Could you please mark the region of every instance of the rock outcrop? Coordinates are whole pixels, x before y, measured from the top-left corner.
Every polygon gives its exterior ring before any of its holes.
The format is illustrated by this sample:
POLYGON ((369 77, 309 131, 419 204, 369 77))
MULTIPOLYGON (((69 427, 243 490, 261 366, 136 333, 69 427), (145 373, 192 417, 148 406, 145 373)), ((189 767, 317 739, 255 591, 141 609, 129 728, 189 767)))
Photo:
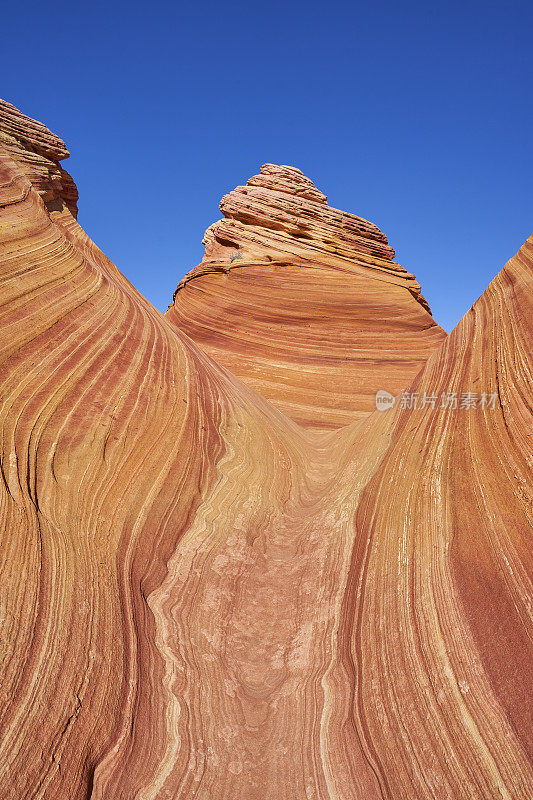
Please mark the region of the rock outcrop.
POLYGON ((17 163, 28 180, 39 193, 49 210, 60 210, 64 204, 75 218, 77 211, 78 191, 72 178, 61 166, 59 162, 69 157, 69 153, 64 142, 41 123, 25 116, 16 108, 0 98, 0 147, 17 163))
POLYGON ((206 230, 204 260, 179 283, 168 318, 215 359, 274 403, 293 420, 307 427, 333 429, 363 418, 375 410, 375 395, 380 388, 396 395, 411 381, 446 334, 434 321, 415 277, 393 261, 394 252, 377 226, 363 219, 327 206, 327 199, 302 172, 292 167, 265 164, 259 174, 221 199, 220 209, 226 218, 206 230))
POLYGON ((347 627, 340 637, 350 642, 360 730, 366 731, 370 760, 375 765, 384 797, 487 798, 526 798, 532 791, 533 734, 527 693, 533 685, 533 664, 531 642, 531 448, 528 442, 532 430, 533 236, 496 277, 409 387, 404 406, 395 408, 389 449, 361 495, 355 518, 356 534, 351 566, 354 583, 345 601, 347 627), (423 404, 423 399, 436 397, 435 408, 423 404))
MULTIPOLYGON (((300 425, 213 359, 141 296, 81 230, 66 202, 48 203, 38 174, 32 187, 22 146, 37 147, 20 115, 16 152, 0 148, 0 531, 0 796, 9 800, 282 800, 487 800, 526 800, 533 795, 531 727, 527 709, 531 690, 531 564, 527 436, 531 429, 531 305, 533 238, 510 261, 447 339, 435 350, 395 407, 328 432, 300 425)), ((317 190, 302 176, 296 197, 320 204, 317 190)), ((262 190, 275 178, 267 172, 255 179, 262 190)))

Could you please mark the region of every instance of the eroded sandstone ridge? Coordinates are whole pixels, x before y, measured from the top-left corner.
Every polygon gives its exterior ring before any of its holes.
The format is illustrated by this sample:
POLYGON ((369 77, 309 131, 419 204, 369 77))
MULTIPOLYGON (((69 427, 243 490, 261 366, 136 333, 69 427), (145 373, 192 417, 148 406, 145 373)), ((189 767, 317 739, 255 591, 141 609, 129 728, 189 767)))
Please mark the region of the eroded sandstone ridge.
POLYGON ((68 157, 69 153, 64 142, 41 123, 25 116, 16 108, 0 98, 0 147, 17 162, 22 171, 40 195, 49 210, 58 209, 64 204, 75 218, 77 214, 78 193, 73 179, 61 166, 60 161, 68 157))
POLYGON ((392 259, 395 253, 378 227, 365 219, 327 206, 327 197, 295 167, 264 164, 259 174, 221 199, 220 209, 225 217, 205 231, 205 258, 179 284, 167 316, 217 361, 277 405, 287 416, 308 427, 333 429, 365 417, 375 409, 375 395, 378 388, 397 394, 414 378, 432 351, 445 339, 445 332, 435 323, 415 277, 392 259))
MULTIPOLYGON (((41 173, 27 167, 49 136, 56 163, 67 153, 49 131, 19 114, 14 132, 9 114, 6 130, 9 147, 0 150, 0 428, 1 434, 0 531, 0 796, 9 800, 390 800, 525 800, 533 795, 531 726, 528 706, 531 689, 531 562, 528 434, 531 430, 531 299, 533 239, 528 240, 458 325, 405 385, 411 395, 482 393, 494 400, 474 408, 396 406, 329 432, 298 425, 248 384, 218 365, 179 328, 176 317, 156 312, 85 235, 60 191, 49 201, 41 173)), ((302 177, 296 197, 321 204, 319 192, 302 177)), ((267 170, 254 184, 269 190, 272 177, 267 170)))

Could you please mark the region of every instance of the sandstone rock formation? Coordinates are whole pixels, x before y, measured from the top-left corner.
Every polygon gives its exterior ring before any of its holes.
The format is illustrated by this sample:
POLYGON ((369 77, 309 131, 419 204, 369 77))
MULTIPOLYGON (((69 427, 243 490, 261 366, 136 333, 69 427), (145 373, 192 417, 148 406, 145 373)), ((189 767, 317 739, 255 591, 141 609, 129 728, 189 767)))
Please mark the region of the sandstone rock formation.
POLYGON ((375 410, 375 395, 378 388, 397 394, 414 378, 429 356, 445 338, 445 332, 435 323, 415 277, 393 261, 394 252, 377 226, 361 218, 329 207, 326 198, 303 173, 292 167, 265 164, 258 175, 223 198, 219 207, 226 217, 206 230, 204 260, 179 283, 168 317, 215 359, 278 406, 285 414, 306 427, 333 429, 363 418, 375 410))
POLYGON ((0 147, 13 159, 17 162, 23 172, 40 195, 49 210, 57 210, 64 204, 75 218, 77 214, 78 193, 73 178, 60 166, 60 161, 68 157, 69 153, 64 142, 41 123, 25 116, 13 106, 0 98, 0 147))
MULTIPOLYGON (((407 396, 476 393, 492 399, 474 408, 402 407, 367 415, 333 430, 315 430, 327 417, 315 394, 305 426, 297 424, 248 384, 218 365, 179 326, 179 315, 156 312, 85 235, 60 189, 50 201, 40 172, 28 167, 39 147, 55 165, 66 153, 46 128, 10 111, 4 126, 9 146, 0 150, 0 428, 1 434, 0 531, 0 796, 9 800, 223 800, 487 800, 527 800, 533 792, 530 716, 531 658, 528 439, 531 420, 531 298, 533 238, 510 261, 449 337, 434 349, 416 377, 405 363, 407 396)), ((283 178, 299 201, 325 205, 309 181, 266 171, 251 184, 267 192, 283 178)), ((419 302, 400 284, 389 281, 393 307, 407 294, 443 338, 419 302)))

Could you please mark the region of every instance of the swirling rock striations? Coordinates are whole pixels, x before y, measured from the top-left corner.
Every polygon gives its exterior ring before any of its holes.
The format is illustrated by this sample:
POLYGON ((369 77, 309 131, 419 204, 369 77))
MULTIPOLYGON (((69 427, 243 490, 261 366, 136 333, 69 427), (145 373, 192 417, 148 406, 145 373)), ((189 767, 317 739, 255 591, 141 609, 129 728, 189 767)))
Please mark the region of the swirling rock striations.
MULTIPOLYGON (((32 187, 24 146, 33 155, 48 137, 61 154, 54 135, 18 114, 16 147, 0 149, 0 464, 0 796, 9 800, 415 800, 527 800, 533 792, 528 701, 531 689, 531 565, 527 438, 531 420, 531 297, 533 238, 506 266, 410 384, 407 397, 472 393, 492 399, 475 407, 407 409, 405 402, 330 432, 298 425, 227 369, 220 367, 167 317, 152 308, 87 237, 60 194, 49 204, 39 172, 32 187)), ((266 191, 287 180, 294 197, 324 206, 324 199, 307 179, 268 167, 251 185, 266 191)))
POLYGON ((325 196, 297 168, 265 164, 259 174, 221 199, 220 209, 226 217, 206 230, 204 260, 180 282, 167 316, 218 362, 264 395, 295 421, 307 427, 333 429, 367 416, 375 409, 375 391, 383 389, 395 394, 407 385, 446 335, 434 321, 415 277, 393 261, 394 252, 377 226, 361 218, 329 207, 325 196))
POLYGON ((509 800, 531 796, 533 745, 530 693, 533 683, 531 604, 532 553, 531 548, 531 433, 532 429, 533 236, 488 287, 411 385, 404 406, 417 399, 418 409, 397 407, 393 415, 391 445, 361 496, 355 517, 356 545, 351 556, 352 589, 346 594, 343 638, 351 655, 350 670, 356 688, 355 725, 361 730, 384 797, 484 798, 497 796, 509 800))

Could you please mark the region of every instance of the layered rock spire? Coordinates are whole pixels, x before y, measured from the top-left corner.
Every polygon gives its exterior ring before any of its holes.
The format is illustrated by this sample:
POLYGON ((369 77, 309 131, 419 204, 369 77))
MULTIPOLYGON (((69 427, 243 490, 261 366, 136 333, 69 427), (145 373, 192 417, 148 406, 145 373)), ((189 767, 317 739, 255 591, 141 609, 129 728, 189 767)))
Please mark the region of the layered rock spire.
POLYGON ((226 218, 212 225, 205 233, 205 257, 179 284, 167 317, 214 358, 270 400, 295 421, 308 427, 333 429, 367 416, 375 407, 375 394, 380 388, 396 394, 413 378, 446 334, 434 321, 415 276, 393 261, 394 253, 385 235, 374 223, 328 206, 326 196, 297 168, 265 164, 258 175, 223 197, 219 207, 226 218))

